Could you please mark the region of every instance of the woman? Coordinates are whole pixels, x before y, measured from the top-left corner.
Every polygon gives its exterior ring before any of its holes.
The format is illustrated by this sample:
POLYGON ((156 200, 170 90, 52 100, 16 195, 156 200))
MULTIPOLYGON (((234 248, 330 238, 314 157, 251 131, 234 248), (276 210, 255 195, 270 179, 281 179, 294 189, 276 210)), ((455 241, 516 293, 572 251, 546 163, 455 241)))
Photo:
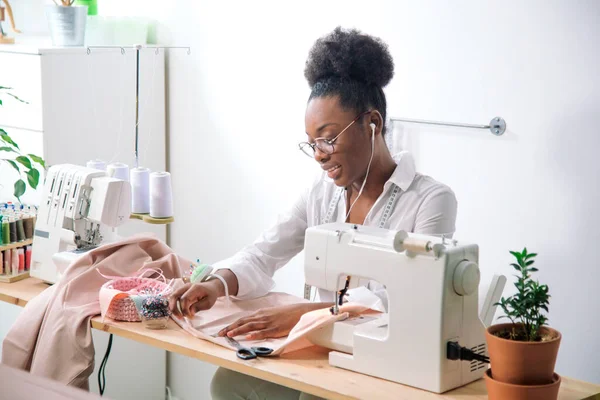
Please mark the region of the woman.
MULTIPOLYGON (((330 222, 345 222, 427 234, 450 234, 454 233, 457 204, 453 192, 446 186, 416 172, 411 157, 404 153, 393 159, 385 143, 386 99, 383 90, 393 76, 393 60, 385 44, 380 40, 353 30, 338 29, 317 41, 311 50, 305 67, 305 76, 311 89, 305 116, 307 141, 300 144, 300 149, 318 162, 324 171, 323 175, 272 228, 267 231, 253 244, 230 258, 214 265, 227 284, 230 293, 242 299, 265 295, 274 285, 272 278, 275 272, 303 249, 305 231, 308 227, 330 222)), ((222 330, 219 334, 231 336, 245 335, 249 340, 286 336, 305 312, 332 306, 334 294, 320 290, 321 303, 306 303, 266 309, 236 322, 222 330)), ((241 392, 258 387, 262 398, 298 398, 299 392, 221 369, 213 379, 212 390, 213 398, 246 398, 241 392)), ((174 306, 178 299, 183 314, 190 317, 199 311, 212 307, 217 298, 224 295, 224 285, 220 280, 215 279, 199 284, 188 284, 174 293, 172 298, 173 312, 180 313, 174 306)), ((385 289, 374 281, 366 285, 386 303, 385 289)))

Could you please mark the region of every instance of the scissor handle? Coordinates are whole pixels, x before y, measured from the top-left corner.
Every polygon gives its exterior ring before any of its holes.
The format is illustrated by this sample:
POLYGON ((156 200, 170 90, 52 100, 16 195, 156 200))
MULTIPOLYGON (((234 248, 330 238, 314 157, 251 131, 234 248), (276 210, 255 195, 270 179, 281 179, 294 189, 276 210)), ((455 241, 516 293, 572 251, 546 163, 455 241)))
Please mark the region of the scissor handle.
POLYGON ((244 360, 248 360, 253 359, 257 357, 257 353, 255 353, 252 349, 244 348, 240 348, 242 349, 238 349, 236 353, 237 357, 244 360))
POLYGON ((251 350, 257 355, 261 356, 265 356, 270 355, 273 351, 274 350, 268 347, 259 346, 257 347, 252 347, 251 350))

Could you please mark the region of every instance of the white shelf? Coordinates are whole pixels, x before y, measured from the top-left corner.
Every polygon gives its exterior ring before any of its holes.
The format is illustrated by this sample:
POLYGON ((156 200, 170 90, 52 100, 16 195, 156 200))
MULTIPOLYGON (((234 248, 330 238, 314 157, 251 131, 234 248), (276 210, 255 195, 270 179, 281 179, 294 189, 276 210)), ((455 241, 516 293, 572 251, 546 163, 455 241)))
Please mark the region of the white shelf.
MULTIPOLYGON (((87 52, 87 46, 53 46, 49 36, 38 36, 16 35, 15 37, 15 44, 0 44, 0 53, 10 53, 36 55, 53 54, 82 54, 87 52)), ((113 49, 94 49, 93 52, 106 51, 116 51, 113 49)), ((128 49, 133 49, 133 45, 123 45, 123 48, 128 49)))

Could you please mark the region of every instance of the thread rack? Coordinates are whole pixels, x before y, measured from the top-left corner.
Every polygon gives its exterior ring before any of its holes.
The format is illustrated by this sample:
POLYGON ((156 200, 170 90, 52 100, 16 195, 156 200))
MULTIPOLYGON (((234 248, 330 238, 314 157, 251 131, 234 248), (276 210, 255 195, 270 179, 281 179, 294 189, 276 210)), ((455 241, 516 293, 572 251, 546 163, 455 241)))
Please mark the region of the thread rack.
MULTIPOLYGON (((29 277, 30 276, 29 271, 24 271, 16 275, 8 274, 0 274, 0 282, 7 283, 11 283, 16 282, 29 277)), ((19 242, 4 245, 0 245, 0 252, 3 252, 7 250, 11 250, 17 248, 25 247, 33 243, 33 239, 26 239, 26 240, 19 242)))

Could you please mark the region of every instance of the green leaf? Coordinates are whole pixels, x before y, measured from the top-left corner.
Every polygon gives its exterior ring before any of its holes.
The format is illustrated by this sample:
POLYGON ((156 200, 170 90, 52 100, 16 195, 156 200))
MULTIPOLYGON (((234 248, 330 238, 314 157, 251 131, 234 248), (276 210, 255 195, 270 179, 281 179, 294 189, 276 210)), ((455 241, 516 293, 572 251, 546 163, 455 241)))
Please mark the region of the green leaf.
POLYGON ((513 263, 510 265, 513 266, 517 271, 521 271, 521 267, 517 264, 513 263))
POLYGON ((534 260, 529 260, 531 261, 527 261, 525 264, 526 266, 530 266, 531 265, 535 262, 534 260))
POLYGON ((14 167, 19 174, 20 172, 20 170, 17 164, 12 160, 4 160, 14 167))
POLYGON ((18 101, 26 104, 30 104, 26 101, 25 101, 10 93, 5 93, 8 95, 12 97, 18 101))
POLYGON ((14 195, 18 200, 23 195, 26 189, 26 185, 24 181, 21 179, 20 179, 14 183, 14 195))
POLYGON ((0 107, 2 104, 2 100, 0 98, 0 107))
POLYGON ((0 86, 0 90, 12 90, 12 87, 6 87, 0 86))
POLYGON ((16 152, 13 147, 5 146, 1 147, 0 146, 0 151, 15 152, 16 154, 16 152))
POLYGON ((529 254, 524 258, 528 260, 537 256, 537 253, 531 253, 529 254))
POLYGON ((44 168, 45 168, 45 161, 40 157, 33 154, 28 154, 29 157, 35 162, 39 164, 44 168))
POLYGON ((4 142, 9 144, 15 147, 15 148, 19 149, 19 147, 12 139, 4 130, 0 129, 0 140, 4 141, 4 142))
POLYGON ((28 157, 24 156, 20 156, 16 158, 16 160, 27 168, 30 169, 32 168, 31 162, 28 157))
POLYGON ((533 267, 529 269, 531 270, 529 271, 535 272, 539 271, 538 268, 534 267, 533 267))
POLYGON ((30 169, 27 173, 27 177, 29 185, 34 189, 36 189, 39 182, 39 179, 40 175, 38 170, 36 169, 30 169))

